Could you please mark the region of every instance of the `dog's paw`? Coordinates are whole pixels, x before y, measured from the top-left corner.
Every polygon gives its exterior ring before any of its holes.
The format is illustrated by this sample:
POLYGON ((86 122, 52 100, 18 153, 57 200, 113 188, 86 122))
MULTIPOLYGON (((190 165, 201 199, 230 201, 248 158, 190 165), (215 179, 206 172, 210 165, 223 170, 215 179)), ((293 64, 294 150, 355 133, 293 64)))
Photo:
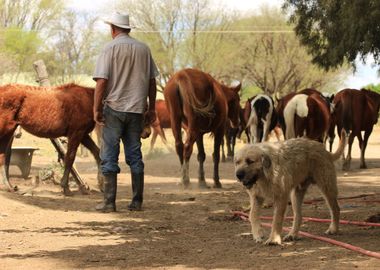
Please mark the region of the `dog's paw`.
POLYGON ((292 233, 290 233, 286 235, 283 239, 284 243, 285 242, 295 241, 300 239, 299 236, 296 235, 292 233))
POLYGON ((333 228, 330 228, 324 232, 326 233, 324 234, 329 235, 333 235, 337 234, 337 229, 333 228))
POLYGON ((264 241, 264 237, 260 235, 256 236, 253 236, 253 240, 257 243, 262 243, 264 241))
POLYGON ((282 245, 282 242, 280 237, 275 237, 277 238, 269 238, 267 241, 266 240, 264 244, 267 245, 282 245))

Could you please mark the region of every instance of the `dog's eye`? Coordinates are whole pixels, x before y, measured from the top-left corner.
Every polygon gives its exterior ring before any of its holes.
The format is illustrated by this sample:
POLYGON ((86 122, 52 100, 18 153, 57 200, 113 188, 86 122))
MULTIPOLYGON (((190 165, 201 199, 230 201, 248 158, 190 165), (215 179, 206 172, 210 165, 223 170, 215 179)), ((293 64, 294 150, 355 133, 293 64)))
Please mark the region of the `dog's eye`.
POLYGON ((252 164, 253 162, 254 164, 254 161, 248 158, 245 160, 248 165, 252 164))

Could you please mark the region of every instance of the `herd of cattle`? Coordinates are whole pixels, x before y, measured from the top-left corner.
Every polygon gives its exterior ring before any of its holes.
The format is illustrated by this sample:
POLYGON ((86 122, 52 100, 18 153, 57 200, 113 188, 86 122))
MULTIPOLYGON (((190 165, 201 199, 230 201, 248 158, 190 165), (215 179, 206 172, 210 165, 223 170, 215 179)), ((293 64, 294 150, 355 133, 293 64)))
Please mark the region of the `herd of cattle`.
MULTIPOLYGON (((306 137, 324 143, 328 140, 330 153, 336 132, 340 136, 343 128, 349 137, 347 156, 343 157, 343 170, 348 170, 350 166, 352 145, 354 138, 358 138, 361 153, 360 160, 360 168, 367 168, 364 157, 368 139, 379 116, 380 94, 369 90, 343 89, 334 95, 326 96, 314 89, 308 88, 300 91, 288 94, 275 102, 269 95, 259 94, 248 99, 243 108, 239 108, 239 124, 236 128, 231 126, 229 119, 225 122, 225 139, 227 146, 227 157, 232 158, 233 156, 236 137, 240 137, 243 131, 246 133, 249 142, 255 143, 267 141, 270 133, 275 132, 279 141, 279 129, 281 129, 285 140, 297 137, 306 137), (361 133, 364 132, 364 139, 361 133)), ((170 102, 162 100, 156 100, 157 119, 152 126, 153 133, 150 150, 153 149, 157 136, 160 135, 164 143, 168 145, 163 129, 172 127, 171 123, 170 102)), ((181 120, 182 126, 189 133, 193 132, 186 124, 186 115, 179 109, 173 113, 181 120)), ((183 79, 189 78, 188 74, 196 72, 188 69, 181 71, 183 79)), ((192 84, 192 88, 202 88, 198 82, 192 84)), ((178 101, 182 106, 186 101, 182 94, 182 100, 178 101)), ((217 116, 212 115, 207 118, 212 122, 217 116)), ((204 176, 200 176, 200 181, 204 181, 204 176)), ((224 159, 224 149, 222 144, 223 159, 224 159)), ((177 82, 177 88, 182 87, 177 82)), ((202 77, 198 73, 197 78, 202 77)), ((179 159, 183 166, 183 160, 179 159)))
MULTIPOLYGON (((156 100, 157 119, 151 126, 153 130, 151 145, 152 150, 158 134, 169 148, 163 129, 171 127, 175 141, 175 148, 181 164, 181 182, 184 187, 189 186, 189 162, 195 142, 198 149, 197 159, 199 163, 198 178, 200 187, 206 187, 204 167, 205 155, 203 135, 210 132, 214 139, 213 159, 214 163, 214 187, 220 188, 219 173, 220 147, 225 140, 228 148, 227 157, 233 157, 235 141, 244 130, 251 143, 266 141, 271 131, 275 131, 278 139, 281 128, 285 139, 304 136, 324 143, 329 138, 330 152, 335 135, 335 126, 339 137, 343 128, 349 136, 348 142, 349 148, 343 167, 348 170, 350 166, 352 141, 357 137, 361 151, 360 168, 366 168, 364 157, 368 139, 378 118, 380 103, 380 94, 366 90, 345 89, 330 97, 326 97, 316 90, 308 88, 285 96, 276 102, 268 95, 260 94, 247 100, 245 106, 241 109, 239 92, 242 84, 232 87, 228 87, 220 83, 207 73, 194 69, 183 69, 173 75, 164 89, 165 100, 156 100), (186 131, 185 141, 182 140, 182 128, 186 131), (364 131, 364 139, 360 132, 364 131)), ((46 138, 68 137, 67 152, 65 156, 65 170, 61 182, 65 193, 69 193, 68 184, 68 177, 72 167, 79 144, 83 144, 95 157, 98 167, 98 175, 99 187, 103 184, 99 166, 100 162, 99 149, 89 135, 95 125, 92 112, 94 89, 73 84, 68 84, 57 87, 37 87, 21 85, 10 85, 0 86, 0 177, 5 187, 9 190, 13 189, 5 172, 6 154, 11 145, 14 132, 19 125, 33 135, 46 138)), ((149 128, 149 124, 145 122, 145 127, 149 128)))

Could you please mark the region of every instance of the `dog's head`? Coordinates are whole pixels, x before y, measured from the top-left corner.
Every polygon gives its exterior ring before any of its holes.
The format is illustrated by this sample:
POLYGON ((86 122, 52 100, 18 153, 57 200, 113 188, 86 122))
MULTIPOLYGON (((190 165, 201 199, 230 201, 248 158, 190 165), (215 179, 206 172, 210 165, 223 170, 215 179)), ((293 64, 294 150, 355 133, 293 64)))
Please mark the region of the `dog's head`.
POLYGON ((235 174, 239 182, 241 182, 247 189, 251 189, 256 182, 261 178, 263 178, 267 175, 270 168, 272 164, 270 157, 265 148, 257 144, 255 145, 247 145, 245 146, 235 154, 234 160, 235 168, 235 174))

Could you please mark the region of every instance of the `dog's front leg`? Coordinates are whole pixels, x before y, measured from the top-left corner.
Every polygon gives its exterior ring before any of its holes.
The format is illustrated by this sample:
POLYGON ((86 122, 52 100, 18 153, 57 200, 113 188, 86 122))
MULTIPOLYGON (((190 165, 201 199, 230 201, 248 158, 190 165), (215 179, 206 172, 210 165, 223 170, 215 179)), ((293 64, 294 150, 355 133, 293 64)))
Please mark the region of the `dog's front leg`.
POLYGON ((267 245, 282 245, 281 236, 283 221, 287 206, 287 197, 285 196, 276 196, 274 199, 274 212, 271 233, 268 239, 265 243, 267 245))
POLYGON ((250 198, 250 204, 251 206, 249 218, 250 218, 251 227, 253 239, 258 243, 262 242, 263 240, 263 232, 261 227, 260 218, 260 212, 261 206, 264 200, 262 198, 255 195, 253 190, 248 190, 248 191, 250 198))

